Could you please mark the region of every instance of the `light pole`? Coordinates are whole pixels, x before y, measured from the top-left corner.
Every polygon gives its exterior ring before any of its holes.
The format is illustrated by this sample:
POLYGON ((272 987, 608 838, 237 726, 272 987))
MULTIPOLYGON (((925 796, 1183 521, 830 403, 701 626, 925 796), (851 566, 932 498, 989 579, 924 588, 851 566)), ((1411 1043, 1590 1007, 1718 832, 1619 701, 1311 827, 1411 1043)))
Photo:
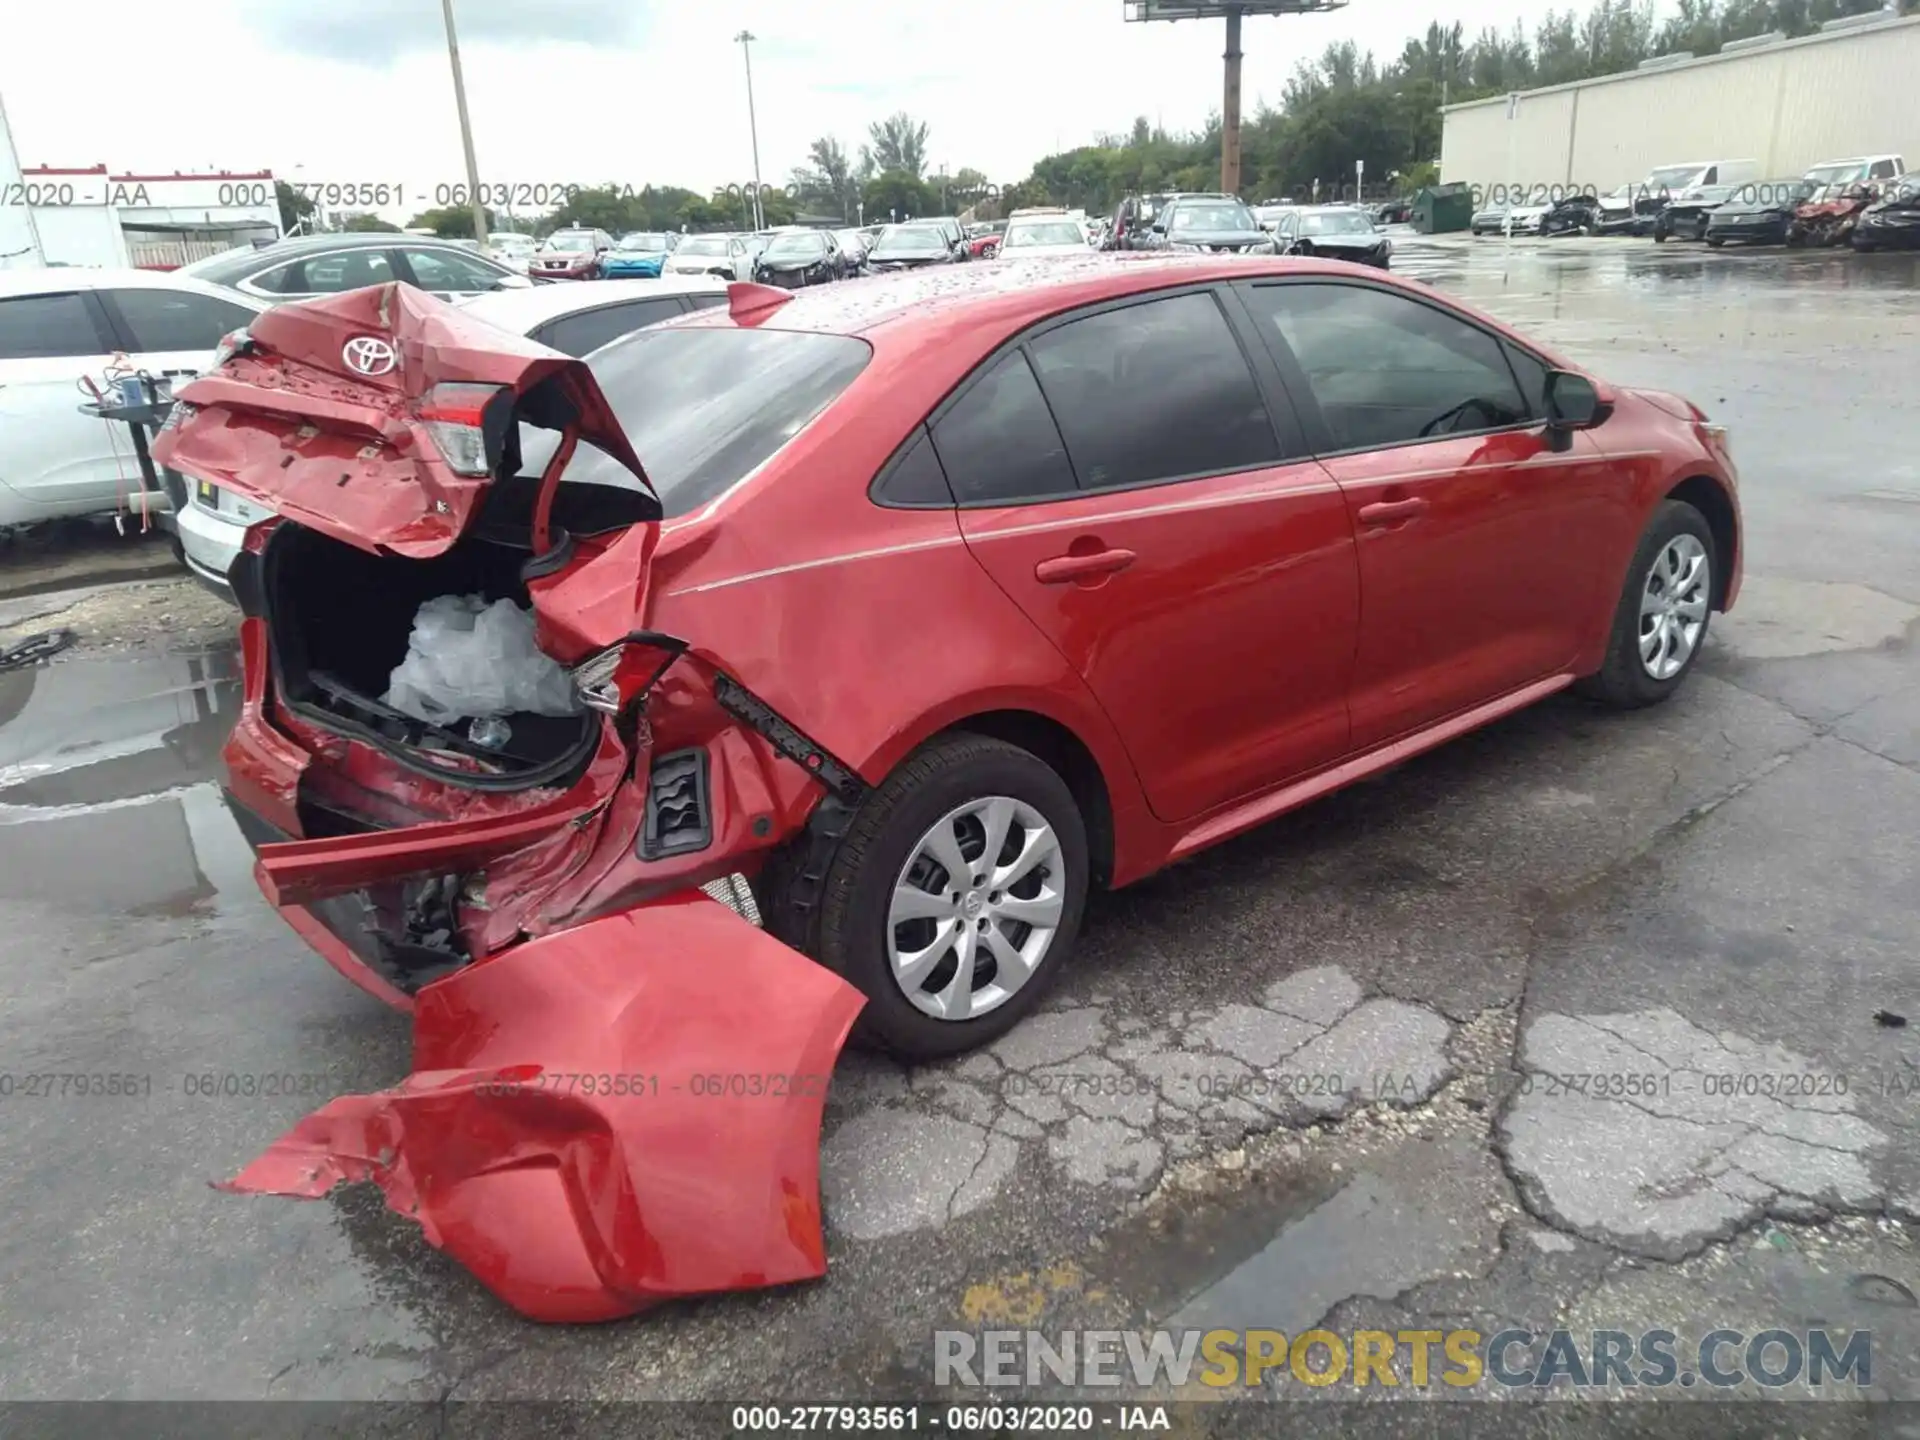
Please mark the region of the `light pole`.
POLYGON ((442 0, 448 47, 466 169, 476 240, 484 247, 489 235, 485 209, 482 199, 457 42, 452 0, 442 0))
POLYGON ((757 119, 755 113, 751 72, 750 45, 757 38, 744 28, 733 39, 742 45, 745 65, 754 175, 754 189, 753 210, 755 229, 764 229, 765 225, 760 192, 760 168, 757 143, 757 119))
MULTIPOLYGON (((40 266, 46 266, 46 257, 33 206, 28 200, 22 184, 22 208, 29 244, 28 252, 40 266)), ((10 173, 18 180, 24 180, 24 175, 6 116, 4 103, 0 101, 0 137, 6 138, 7 154, 11 168, 10 173)))

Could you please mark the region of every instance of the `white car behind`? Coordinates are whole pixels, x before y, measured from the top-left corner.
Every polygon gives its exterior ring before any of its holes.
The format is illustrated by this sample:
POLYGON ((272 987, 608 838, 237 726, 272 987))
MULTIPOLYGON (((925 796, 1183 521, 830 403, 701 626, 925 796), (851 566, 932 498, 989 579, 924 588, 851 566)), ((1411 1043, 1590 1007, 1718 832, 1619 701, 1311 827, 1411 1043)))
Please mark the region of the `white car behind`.
POLYGON ((0 271, 0 527, 113 511, 142 488, 128 426, 82 414, 79 407, 93 398, 80 385, 84 376, 100 383, 110 367, 180 382, 206 369, 222 336, 251 322, 266 302, 182 275, 142 270, 60 267, 0 271))
POLYGON ((1091 242, 1084 224, 1075 218, 1054 217, 1017 218, 1010 220, 997 252, 1000 259, 1005 260, 1083 256, 1088 253, 1091 242))

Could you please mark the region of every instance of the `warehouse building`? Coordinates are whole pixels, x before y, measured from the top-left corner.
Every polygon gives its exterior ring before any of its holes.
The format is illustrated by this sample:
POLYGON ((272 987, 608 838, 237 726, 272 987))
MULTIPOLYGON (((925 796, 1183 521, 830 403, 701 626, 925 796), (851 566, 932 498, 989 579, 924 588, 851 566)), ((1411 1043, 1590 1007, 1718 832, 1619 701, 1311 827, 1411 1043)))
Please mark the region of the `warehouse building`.
POLYGON ((1884 12, 1840 22, 1804 38, 1757 37, 1704 57, 1661 58, 1631 72, 1447 107, 1443 112, 1442 179, 1480 186, 1519 185, 1547 200, 1574 188, 1605 192, 1642 179, 1657 166, 1696 161, 1751 159, 1767 178, 1795 175, 1824 160, 1880 153, 1902 154, 1911 168, 1920 162, 1920 17, 1897 18, 1884 12))

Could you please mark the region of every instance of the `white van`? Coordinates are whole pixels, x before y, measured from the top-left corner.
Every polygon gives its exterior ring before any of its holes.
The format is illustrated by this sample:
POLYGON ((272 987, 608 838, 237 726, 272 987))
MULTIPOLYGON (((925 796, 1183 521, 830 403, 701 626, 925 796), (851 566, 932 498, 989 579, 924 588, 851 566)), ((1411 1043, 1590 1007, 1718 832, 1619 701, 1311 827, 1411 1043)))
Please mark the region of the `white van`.
POLYGON ((1713 186, 1737 186, 1764 179, 1761 162, 1752 159, 1678 163, 1655 168, 1642 183, 1641 193, 1676 201, 1698 198, 1695 192, 1713 186))

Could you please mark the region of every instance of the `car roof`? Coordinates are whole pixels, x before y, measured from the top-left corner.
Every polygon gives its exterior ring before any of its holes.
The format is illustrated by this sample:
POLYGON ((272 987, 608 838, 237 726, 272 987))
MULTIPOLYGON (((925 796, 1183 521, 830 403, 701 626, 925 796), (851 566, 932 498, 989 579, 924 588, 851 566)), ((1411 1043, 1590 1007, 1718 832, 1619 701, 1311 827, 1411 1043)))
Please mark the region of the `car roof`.
POLYGON ((584 284, 549 284, 483 294, 463 303, 459 309, 521 335, 553 319, 616 304, 662 296, 690 294, 725 294, 727 282, 716 277, 670 275, 655 279, 613 279, 584 284))
MULTIPOLYGON (((1004 258, 993 264, 938 266, 799 290, 763 316, 750 317, 756 328, 871 337, 883 331, 905 333, 915 328, 945 329, 966 311, 1025 324, 1062 310, 1179 285, 1278 275, 1322 274, 1351 279, 1351 267, 1317 259, 1225 257, 1157 252, 1089 253, 1030 261, 1004 258)), ((724 305, 666 323, 676 328, 723 328, 736 323, 724 305)))
POLYGON ((305 236, 284 237, 267 245, 238 247, 191 264, 188 268, 193 275, 220 283, 230 283, 292 259, 344 249, 379 248, 403 244, 409 248, 432 247, 472 251, 458 241, 438 237, 409 235, 402 232, 336 232, 305 236))
POLYGON ((266 308, 263 302, 193 276, 172 272, 130 268, 107 268, 66 266, 28 269, 0 269, 0 298, 85 290, 142 288, 192 292, 258 310, 266 308))

